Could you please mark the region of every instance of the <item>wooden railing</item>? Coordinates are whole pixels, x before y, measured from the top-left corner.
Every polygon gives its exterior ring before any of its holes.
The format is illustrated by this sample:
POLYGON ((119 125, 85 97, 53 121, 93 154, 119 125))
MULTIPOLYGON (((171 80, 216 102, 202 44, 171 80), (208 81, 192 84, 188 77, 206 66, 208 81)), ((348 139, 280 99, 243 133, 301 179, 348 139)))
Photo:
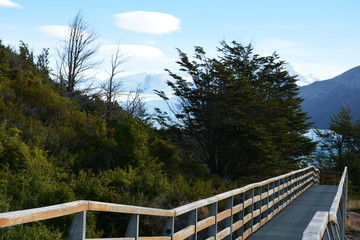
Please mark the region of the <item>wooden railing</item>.
POLYGON ((320 178, 320 184, 323 185, 338 185, 340 181, 342 176, 342 172, 328 171, 321 171, 320 178))
POLYGON ((303 234, 302 240, 319 240, 323 239, 338 240, 345 240, 345 231, 346 213, 347 205, 348 183, 348 177, 347 168, 345 168, 342 174, 338 189, 336 195, 332 204, 329 212, 319 211, 317 212, 307 227, 303 234))
POLYGON ((27 210, 4 213, 0 213, 0 228, 20 224, 64 216, 76 213, 69 234, 69 240, 82 240, 87 239, 85 235, 86 225, 86 211, 98 211, 131 214, 130 220, 124 237, 114 238, 112 239, 125 240, 149 240, 153 239, 164 240, 196 239, 200 238, 210 240, 231 239, 244 240, 265 224, 296 198, 314 184, 319 184, 319 171, 313 167, 309 167, 292 172, 283 175, 227 192, 170 210, 140 207, 91 201, 80 201, 27 210), (146 215, 163 217, 167 219, 164 227, 162 236, 151 236, 145 237, 139 236, 139 217, 146 215), (178 230, 174 229, 176 223, 186 216, 188 222, 178 230))

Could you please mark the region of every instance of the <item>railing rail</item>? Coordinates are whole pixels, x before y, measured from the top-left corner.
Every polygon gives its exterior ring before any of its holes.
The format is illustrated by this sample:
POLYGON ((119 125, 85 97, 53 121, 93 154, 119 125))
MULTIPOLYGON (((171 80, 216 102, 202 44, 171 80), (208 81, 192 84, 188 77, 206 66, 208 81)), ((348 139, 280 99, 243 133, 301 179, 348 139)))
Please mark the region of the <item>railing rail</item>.
POLYGON ((76 213, 70 231, 69 239, 74 240, 85 240, 86 216, 86 211, 97 211, 123 213, 131 215, 125 236, 117 239, 121 240, 140 239, 145 240, 156 239, 163 240, 197 239, 198 235, 205 236, 207 240, 233 239, 244 240, 265 224, 296 198, 314 184, 319 184, 319 171, 313 167, 309 167, 295 171, 257 183, 251 184, 244 187, 227 192, 170 210, 140 207, 83 200, 74 202, 39 208, 5 213, 0 213, 0 228, 3 227, 54 218, 76 213), (161 217, 166 217, 167 220, 164 227, 163 236, 149 237, 143 237, 139 236, 139 219, 141 215, 147 215, 161 217), (175 232, 175 221, 180 217, 187 216, 188 220, 188 224, 181 229, 175 232), (208 211, 198 211, 204 208, 208 211))
POLYGON ((321 211, 317 212, 311 221, 308 225, 303 234, 302 240, 319 240, 324 239, 337 240, 341 240, 345 239, 345 231, 346 213, 347 205, 348 183, 348 174, 346 166, 340 180, 338 189, 333 202, 330 208, 330 212, 325 212, 321 211))

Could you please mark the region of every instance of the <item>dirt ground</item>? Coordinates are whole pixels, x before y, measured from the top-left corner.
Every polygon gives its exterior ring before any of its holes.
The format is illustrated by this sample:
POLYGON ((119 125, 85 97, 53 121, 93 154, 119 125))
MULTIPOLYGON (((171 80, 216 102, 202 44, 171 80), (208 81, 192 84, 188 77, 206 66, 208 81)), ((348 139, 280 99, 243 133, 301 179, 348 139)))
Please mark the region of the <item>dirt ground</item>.
POLYGON ((347 231, 346 238, 349 240, 360 240, 360 213, 348 211, 347 214, 347 231))

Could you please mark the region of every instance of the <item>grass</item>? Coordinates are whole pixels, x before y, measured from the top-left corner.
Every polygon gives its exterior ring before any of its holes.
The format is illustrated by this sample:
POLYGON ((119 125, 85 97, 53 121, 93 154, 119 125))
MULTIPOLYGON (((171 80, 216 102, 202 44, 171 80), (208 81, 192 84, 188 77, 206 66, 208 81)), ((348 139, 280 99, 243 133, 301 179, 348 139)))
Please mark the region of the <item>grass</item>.
POLYGON ((348 210, 352 211, 356 211, 359 212, 360 210, 360 199, 349 199, 348 202, 348 207, 347 205, 348 210))
POLYGON ((348 213, 348 217, 346 221, 346 225, 348 230, 352 232, 360 232, 360 199, 349 199, 348 202, 348 210, 354 212, 352 213, 348 213))

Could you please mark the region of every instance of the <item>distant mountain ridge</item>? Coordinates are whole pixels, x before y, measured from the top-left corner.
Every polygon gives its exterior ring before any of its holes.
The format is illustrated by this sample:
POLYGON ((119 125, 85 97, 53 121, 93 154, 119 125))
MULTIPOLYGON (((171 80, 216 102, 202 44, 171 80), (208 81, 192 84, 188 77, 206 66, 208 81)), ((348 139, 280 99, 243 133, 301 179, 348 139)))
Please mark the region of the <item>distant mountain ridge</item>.
POLYGON ((310 121, 314 122, 316 128, 326 129, 329 127, 330 117, 338 112, 342 106, 349 106, 352 111, 352 115, 354 119, 360 119, 360 66, 351 69, 331 79, 322 81, 318 81, 306 86, 301 87, 300 92, 300 96, 304 98, 302 105, 304 111, 309 113, 310 121))

